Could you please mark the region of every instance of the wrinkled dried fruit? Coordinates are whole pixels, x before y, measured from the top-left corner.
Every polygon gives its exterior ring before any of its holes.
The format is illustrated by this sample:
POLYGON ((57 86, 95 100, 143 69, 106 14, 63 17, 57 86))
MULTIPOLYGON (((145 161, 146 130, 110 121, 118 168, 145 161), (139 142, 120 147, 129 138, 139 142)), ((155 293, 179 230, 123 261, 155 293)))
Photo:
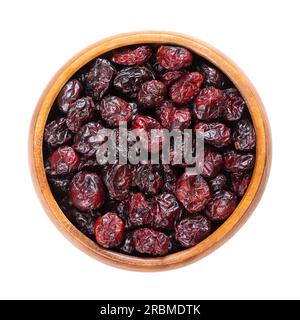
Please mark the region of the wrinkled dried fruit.
POLYGON ((201 175, 189 175, 185 173, 178 178, 176 186, 176 195, 177 199, 181 202, 187 211, 194 214, 199 212, 204 209, 209 200, 211 196, 210 190, 207 182, 203 179, 201 175))
POLYGON ((203 137, 205 142, 213 146, 218 147, 224 147, 230 144, 231 142, 231 129, 225 125, 221 123, 216 122, 208 123, 199 122, 199 123, 195 125, 194 130, 198 130, 203 133, 203 137))
POLYGON ((59 107, 62 112, 66 114, 68 112, 70 105, 78 99, 79 99, 83 91, 83 87, 81 83, 77 80, 75 79, 71 79, 73 80, 68 81, 62 89, 59 94, 57 98, 57 102, 59 107))
POLYGON ((54 120, 46 125, 44 132, 44 140, 47 144, 49 146, 53 148, 55 148, 69 143, 72 139, 72 134, 69 130, 66 124, 66 118, 56 118, 58 119, 54 120))
POLYGON ((196 116, 199 120, 208 121, 216 120, 222 114, 222 110, 223 106, 224 96, 222 91, 216 88, 211 86, 212 87, 203 88, 199 93, 195 99, 193 103, 194 112, 196 116))
POLYGON ((189 109, 187 108, 176 108, 172 102, 170 101, 165 101, 160 107, 156 109, 157 118, 163 127, 168 129, 171 130, 175 129, 184 130, 184 129, 189 127, 191 123, 191 113, 189 109))
POLYGON ((169 239, 164 233, 146 228, 140 228, 142 229, 138 229, 133 232, 133 241, 135 249, 137 252, 142 253, 153 255, 164 255, 168 253, 171 244, 169 239))
POLYGON ((122 49, 113 53, 112 61, 115 63, 122 65, 130 66, 135 65, 141 65, 148 61, 151 57, 152 53, 151 47, 147 46, 148 45, 144 45, 138 47, 134 49, 122 49))
POLYGON ((215 192, 221 190, 225 188, 227 184, 227 179, 225 175, 220 173, 215 177, 213 179, 209 180, 209 185, 212 192, 215 192))
POLYGON ((208 203, 205 210, 205 213, 208 218, 213 221, 217 221, 224 220, 230 216, 235 209, 237 204, 237 200, 236 196, 232 193, 228 191, 221 190, 214 194, 212 198, 208 203))
POLYGON ((156 107, 160 106, 164 99, 164 97, 166 93, 166 87, 164 83, 156 80, 152 80, 146 82, 142 84, 141 88, 138 93, 137 97, 137 101, 139 105, 150 108, 151 107, 156 107))
POLYGON ((153 208, 152 204, 147 201, 143 195, 142 193, 133 193, 130 199, 129 210, 129 219, 130 225, 135 226, 149 225, 152 221, 152 212, 153 208))
POLYGON ((125 253, 128 254, 132 254, 134 250, 134 246, 132 234, 130 231, 126 236, 125 241, 124 239, 124 243, 121 247, 120 250, 125 253))
POLYGON ((180 221, 176 228, 176 240, 180 242, 184 247, 190 247, 195 245, 204 239, 210 234, 211 230, 211 224, 209 220, 200 214, 199 216, 191 217, 186 218, 180 221))
POLYGON ((85 78, 85 87, 87 95, 99 102, 108 89, 116 73, 116 71, 112 64, 106 59, 97 58, 95 62, 88 72, 86 73, 85 78))
POLYGON ((127 165, 114 164, 116 165, 106 165, 103 171, 103 181, 107 188, 109 195, 111 199, 120 201, 128 197, 131 184, 131 180, 132 176, 130 167, 127 165))
POLYGON ((116 214, 112 212, 108 212, 97 220, 95 224, 94 229, 95 236, 97 243, 104 247, 104 248, 108 248, 115 247, 122 243, 124 239, 124 233, 125 229, 123 220, 116 214))
POLYGON ((208 87, 211 86, 213 86, 219 89, 222 89, 225 83, 225 78, 223 73, 215 67, 212 66, 207 64, 203 63, 201 67, 201 72, 204 76, 204 85, 208 87))
POLYGON ((251 180, 251 174, 247 173, 238 172, 236 173, 232 173, 230 177, 231 179, 231 184, 233 192, 234 192, 237 196, 242 197, 246 191, 249 184, 251 180))
POLYGON ((105 194, 106 192, 101 179, 97 174, 81 171, 75 175, 70 184, 69 189, 69 197, 73 205, 78 209, 82 211, 86 211, 95 210, 99 208, 103 205, 105 198, 105 194))
POLYGON ((255 156, 252 154, 240 154, 235 151, 232 150, 227 152, 223 154, 224 166, 225 170, 229 172, 235 173, 236 172, 241 172, 250 171, 254 166, 255 160, 255 156))
POLYGON ((167 71, 161 75, 161 80, 166 84, 164 85, 169 86, 184 75, 187 73, 184 71, 167 71))
POLYGON ((240 119, 242 115, 243 111, 245 107, 245 102, 239 93, 235 88, 231 88, 223 91, 225 100, 224 101, 224 119, 228 121, 235 121, 240 119))
POLYGON ((79 131, 82 126, 90 120, 91 120, 93 111, 95 108, 93 101, 90 97, 85 97, 75 101, 70 107, 66 118, 66 124, 70 131, 75 132, 75 133, 79 131))
POLYGON ((164 45, 159 47, 156 54, 159 65, 166 69, 172 70, 176 70, 190 66, 192 63, 193 58, 191 52, 188 50, 184 48, 175 46, 166 46, 164 45))
POLYGON ((192 72, 183 76, 172 85, 169 93, 172 100, 176 103, 180 105, 186 104, 188 102, 192 99, 199 93, 201 85, 202 85, 203 81, 203 77, 200 73, 196 72, 192 72))
POLYGON ((69 176, 66 176, 62 177, 52 177, 48 179, 51 188, 54 192, 64 194, 68 192, 69 186, 71 179, 69 176))
POLYGON ((197 160, 197 166, 200 171, 199 172, 203 177, 207 178, 211 178, 217 175, 222 168, 223 166, 223 162, 222 155, 214 150, 210 148, 205 148, 204 153, 204 155, 200 155, 198 159, 197 160))
POLYGON ((114 96, 107 96, 102 99, 99 108, 100 114, 103 120, 105 120, 109 126, 115 127, 119 125, 120 122, 130 122, 137 111, 137 105, 134 103, 129 103, 122 99, 118 97, 114 96))
POLYGON ((164 184, 163 189, 165 192, 172 193, 174 194, 176 189, 176 184, 177 174, 174 168, 170 165, 166 165, 168 164, 162 166, 163 168, 163 172, 164 184))
POLYGON ((154 75, 148 68, 139 66, 134 66, 136 67, 131 67, 125 68, 119 71, 116 76, 113 83, 115 88, 122 93, 128 97, 135 98, 141 87, 144 82, 149 81, 154 79, 154 75))
POLYGON ((240 120, 237 124, 237 126, 235 131, 232 136, 233 142, 236 149, 242 151, 249 151, 255 148, 255 144, 256 138, 254 129, 250 121, 248 120, 240 120))

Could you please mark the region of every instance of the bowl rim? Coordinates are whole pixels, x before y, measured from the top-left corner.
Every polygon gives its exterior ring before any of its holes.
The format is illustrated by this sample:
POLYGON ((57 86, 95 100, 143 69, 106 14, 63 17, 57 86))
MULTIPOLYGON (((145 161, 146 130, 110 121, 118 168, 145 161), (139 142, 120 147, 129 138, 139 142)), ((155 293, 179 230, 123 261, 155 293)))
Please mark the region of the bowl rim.
POLYGON ((220 246, 234 234, 247 220, 260 200, 266 184, 270 169, 271 161, 271 135, 268 121, 263 104, 254 87, 240 68, 221 52, 205 42, 183 34, 173 32, 153 31, 143 31, 119 34, 99 41, 89 46, 78 53, 65 64, 54 76, 45 89, 39 100, 32 118, 29 140, 29 159, 32 177, 36 191, 49 217, 63 234, 74 244, 86 253, 99 260, 113 266, 136 271, 161 271, 184 266, 205 256, 220 246), (127 255, 102 248, 79 231, 66 217, 56 202, 48 184, 44 168, 42 149, 44 129, 50 109, 63 85, 83 66, 98 56, 112 50, 120 47, 142 43, 173 44, 185 47, 214 64, 227 75, 239 91, 245 100, 249 110, 256 133, 256 160, 250 184, 245 194, 231 216, 217 229, 205 239, 195 246, 184 250, 161 257, 144 258, 127 255))

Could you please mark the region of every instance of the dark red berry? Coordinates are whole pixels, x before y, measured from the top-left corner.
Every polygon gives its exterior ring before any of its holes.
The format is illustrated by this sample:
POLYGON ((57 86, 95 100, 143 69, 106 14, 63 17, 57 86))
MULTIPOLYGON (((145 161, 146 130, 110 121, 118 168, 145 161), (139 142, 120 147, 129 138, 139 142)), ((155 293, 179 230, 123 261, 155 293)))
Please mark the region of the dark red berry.
POLYGON ((208 218, 213 221, 217 221, 224 220, 230 216, 235 209, 237 204, 237 199, 235 195, 229 191, 221 190, 214 194, 211 199, 208 203, 205 209, 205 213, 208 218))
POLYGON ((166 69, 172 70, 176 70, 190 66, 192 63, 193 57, 191 53, 191 52, 184 48, 175 46, 167 46, 163 45, 158 48, 156 56, 157 56, 157 61, 159 65, 166 69))
POLYGON ((130 231, 129 234, 128 232, 125 238, 124 243, 121 247, 120 250, 123 252, 127 254, 132 254, 134 250, 134 246, 132 234, 130 231))
POLYGON ((181 202, 187 211, 194 214, 199 212, 204 209, 205 206, 208 202, 211 196, 210 190, 207 182, 203 179, 201 175, 189 175, 185 173, 178 178, 176 186, 176 195, 177 199, 181 202))
POLYGON ((235 173, 236 172, 242 172, 249 171, 254 167, 255 161, 255 157, 252 153, 246 154, 240 154, 235 151, 232 150, 227 152, 223 154, 224 166, 225 170, 229 172, 235 173))
POLYGON ((203 216, 199 215, 194 217, 188 217, 180 221, 176 227, 176 231, 175 236, 176 236, 176 240, 180 242, 182 246, 186 247, 190 247, 195 245, 204 239, 210 234, 211 230, 211 224, 209 220, 203 216))
POLYGON ((57 98, 57 102, 60 109, 63 113, 67 113, 69 109, 70 105, 78 99, 79 99, 83 91, 83 87, 81 83, 77 80, 76 79, 72 79, 66 83, 60 92, 57 98))
POLYGON ((130 225, 135 226, 149 225, 152 221, 152 213, 153 207, 151 203, 145 199, 145 198, 142 193, 133 193, 130 199, 129 210, 129 219, 130 225))
POLYGON ((105 189, 103 185, 102 181, 98 175, 94 173, 90 173, 82 171, 75 175, 70 184, 69 189, 69 197, 73 205, 78 209, 82 211, 86 211, 95 210, 99 208, 103 205, 105 198, 105 189))
POLYGON ((123 220, 116 214, 112 212, 108 212, 97 220, 94 227, 94 231, 96 240, 98 244, 105 248, 115 247, 122 243, 124 239, 124 233, 125 229, 123 220))
POLYGON ((90 122, 81 127, 81 128, 78 133, 74 136, 74 144, 73 146, 76 151, 86 156, 86 157, 90 157, 94 155, 100 146, 106 141, 107 141, 107 137, 102 130, 103 126, 98 122, 90 122))
POLYGON ((66 124, 66 118, 59 118, 55 120, 54 120, 46 125, 44 132, 44 140, 47 145, 53 148, 55 148, 63 145, 69 143, 72 139, 72 134, 69 130, 66 124))
POLYGON ((68 192, 69 186, 71 179, 69 176, 65 176, 63 177, 52 177, 48 179, 50 185, 52 190, 57 193, 64 194, 68 192))
POLYGON ((230 177, 231 179, 231 186, 234 193, 240 197, 242 197, 246 191, 251 180, 251 174, 247 173, 238 172, 236 173, 232 173, 230 177))
POLYGON ((219 89, 222 89, 225 83, 225 77, 223 73, 215 67, 212 66, 207 64, 203 63, 201 67, 201 71, 204 76, 204 82, 205 86, 213 86, 219 89))
POLYGON ((151 47, 147 46, 148 45, 144 45, 138 47, 134 49, 122 49, 114 52, 113 54, 112 61, 115 63, 122 65, 130 66, 135 65, 141 65, 148 61, 151 57, 152 53, 151 47))
POLYGON ((169 239, 164 233, 146 228, 140 228, 142 229, 138 229, 133 232, 133 241, 136 252, 152 255, 164 255, 168 253, 171 244, 169 239))
POLYGON ((237 90, 233 88, 231 88, 223 91, 225 100, 224 101, 224 119, 228 121, 235 121, 240 119, 242 115, 243 111, 245 107, 245 102, 237 90))
POLYGON ((176 103, 180 105, 186 104, 188 102, 192 99, 199 93, 201 85, 202 85, 203 81, 203 77, 200 73, 196 72, 192 72, 183 76, 172 85, 169 93, 172 100, 176 103))
POLYGON ((148 195, 154 195, 159 193, 162 188, 164 183, 161 172, 161 169, 159 165, 137 164, 139 165, 136 165, 133 171, 133 184, 139 188, 142 192, 148 195))
POLYGON ((208 123, 199 122, 199 123, 195 125, 194 130, 198 130, 203 133, 203 137, 205 142, 213 146, 218 147, 224 147, 230 144, 231 142, 231 129, 225 125, 221 123, 216 122, 208 123))
POLYGON ((211 178, 217 175, 222 168, 223 166, 223 162, 222 155, 214 150, 210 148, 205 148, 204 155, 200 155, 197 160, 197 166, 201 175, 206 178, 211 178))
POLYGON ((141 87, 144 82, 154 79, 154 75, 148 68, 140 66, 131 67, 125 68, 119 71, 116 76, 113 83, 115 88, 122 93, 128 97, 135 98, 141 87))
POLYGON ((130 122, 137 111, 137 107, 135 103, 129 103, 122 99, 118 97, 114 96, 107 96, 102 99, 99 108, 100 114, 103 120, 105 120, 109 126, 113 126, 114 127, 118 126, 120 122, 130 122))
POLYGON ((116 165, 106 165, 103 171, 103 181, 107 188, 109 195, 111 199, 120 201, 128 197, 131 184, 131 179, 132 177, 131 170, 128 165, 114 164, 116 165))
POLYGON ((227 184, 227 179, 225 175, 221 173, 214 177, 213 179, 209 180, 209 185, 212 192, 215 192, 221 190, 225 188, 227 184))
POLYGON ((142 84, 141 88, 138 93, 137 97, 137 101, 139 105, 150 108, 151 107, 156 107, 160 106, 164 99, 164 97, 166 93, 166 87, 164 83, 157 80, 152 80, 146 82, 142 84))
POLYGON ((169 229, 173 229, 175 222, 179 217, 181 213, 181 209, 179 204, 176 198, 173 194, 167 193, 163 193, 157 196, 152 200, 154 205, 153 214, 152 227, 157 228, 169 229))
POLYGON ((135 133, 140 136, 140 140, 145 149, 152 152, 158 152, 162 147, 164 143, 165 139, 162 131, 160 130, 163 129, 163 128, 159 122, 150 116, 139 115, 134 118, 134 119, 131 126, 132 129, 135 129, 135 133), (157 130, 157 135, 155 131, 152 130, 157 130), (153 136, 151 138, 151 132, 153 136))
POLYGON ((187 73, 185 71, 181 71, 177 70, 178 71, 168 71, 164 73, 161 76, 161 80, 166 84, 164 85, 169 86, 184 75, 187 73))
POLYGON ((75 152, 73 148, 68 146, 64 146, 59 148, 55 151, 52 154, 49 159, 50 169, 49 174, 52 175, 63 175, 68 174, 75 171, 78 168, 80 161, 78 154, 75 152))
POLYGON ((163 172, 164 184, 163 189, 165 192, 172 193, 174 194, 176 190, 176 181, 177 177, 175 169, 170 165, 166 165, 168 164, 162 166, 163 168, 163 172))
POLYGON ((156 110, 157 118, 163 127, 168 129, 171 130, 175 129, 184 130, 184 129, 189 127, 191 123, 191 113, 189 109, 187 108, 176 108, 172 102, 170 101, 166 101, 157 109, 156 110))
POLYGON ((66 123, 68 128, 73 132, 78 132, 82 126, 90 120, 91 120, 93 111, 95 108, 93 101, 90 97, 85 97, 75 101, 70 107, 66 118, 66 123))
POLYGON ((222 114, 222 110, 223 106, 224 96, 222 91, 216 88, 211 86, 212 87, 203 88, 199 93, 194 100, 193 105, 194 109, 193 109, 196 116, 199 120, 208 121, 214 120, 218 118, 222 114))
POLYGON ((254 129, 250 121, 248 120, 240 120, 237 124, 236 130, 234 132, 232 136, 233 142, 236 149, 242 151, 249 151, 255 148, 255 144, 256 138, 254 129))
POLYGON ((95 62, 88 72, 86 73, 85 78, 86 92, 88 96, 90 96, 97 101, 101 101, 100 100, 109 88, 116 73, 116 71, 112 64, 106 59, 97 58, 95 62))

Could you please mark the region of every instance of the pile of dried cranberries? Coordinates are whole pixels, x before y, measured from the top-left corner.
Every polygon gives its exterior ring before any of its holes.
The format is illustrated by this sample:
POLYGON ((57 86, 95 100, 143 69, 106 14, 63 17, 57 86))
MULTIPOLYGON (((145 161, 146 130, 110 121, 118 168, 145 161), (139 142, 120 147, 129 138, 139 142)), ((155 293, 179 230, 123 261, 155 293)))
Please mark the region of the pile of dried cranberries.
MULTIPOLYGON (((62 210, 70 221, 83 233, 105 248, 128 254, 141 256, 164 255, 196 245, 222 224, 233 212, 248 187, 255 162, 255 133, 245 101, 227 77, 216 67, 185 48, 171 45, 146 45, 118 49, 99 57, 81 69, 65 84, 51 109, 45 129, 43 150, 46 174, 53 193, 62 210), (192 175, 185 172, 186 164, 122 164, 118 162, 111 164, 98 163, 96 155, 97 151, 107 138, 98 133, 104 128, 117 129, 120 121, 126 121, 129 130, 138 129, 148 132, 152 129, 201 129, 204 134, 205 147, 201 175, 192 175)), ((160 151, 160 146, 151 144, 151 151, 160 151)))

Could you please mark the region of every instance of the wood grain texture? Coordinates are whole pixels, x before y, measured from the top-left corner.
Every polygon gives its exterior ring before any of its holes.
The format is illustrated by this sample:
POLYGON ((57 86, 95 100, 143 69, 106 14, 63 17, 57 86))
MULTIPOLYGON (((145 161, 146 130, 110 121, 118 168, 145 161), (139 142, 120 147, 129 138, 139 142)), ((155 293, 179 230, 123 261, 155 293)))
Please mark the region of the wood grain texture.
POLYGON ((248 218, 255 208, 261 197, 265 187, 269 173, 271 161, 271 134, 266 114, 262 102, 253 86, 243 72, 227 57, 218 50, 203 42, 185 35, 170 32, 146 31, 147 32, 127 33, 111 37, 93 44, 76 55, 59 70, 45 89, 36 107, 32 120, 29 141, 29 154, 32 176, 37 193, 48 215, 61 232, 78 247, 86 253, 95 258, 110 265, 131 270, 144 271, 160 271, 183 266, 205 256, 220 246, 236 232, 248 218), (54 199, 48 184, 45 172, 42 153, 43 133, 49 112, 56 97, 63 86, 72 75, 88 62, 100 55, 113 49, 139 43, 160 43, 181 45, 189 49, 198 55, 203 57, 214 64, 226 74, 238 89, 246 102, 252 118, 256 133, 256 162, 251 181, 247 191, 232 215, 215 231, 207 238, 194 247, 162 257, 148 258, 133 257, 101 248, 75 228, 65 216, 54 199))

